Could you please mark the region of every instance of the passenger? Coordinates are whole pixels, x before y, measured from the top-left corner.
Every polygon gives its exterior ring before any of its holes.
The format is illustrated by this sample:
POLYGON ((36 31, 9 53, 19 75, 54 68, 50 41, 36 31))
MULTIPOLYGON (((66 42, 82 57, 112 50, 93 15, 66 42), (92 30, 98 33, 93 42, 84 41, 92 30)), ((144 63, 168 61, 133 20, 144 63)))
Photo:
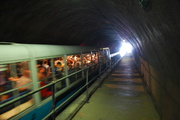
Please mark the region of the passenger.
MULTIPOLYGON (((49 91, 48 88, 45 88, 40 91, 42 99, 44 99, 52 95, 52 91, 49 91)), ((42 87, 46 85, 48 85, 43 81, 40 82, 40 87, 42 87)))
POLYGON ((71 70, 73 67, 71 64, 68 64, 68 70, 71 70))
MULTIPOLYGON (((47 79, 44 78, 48 77, 47 76, 47 74, 45 72, 45 68, 43 66, 39 66, 38 69, 38 74, 37 72, 38 80, 42 80, 40 83, 40 87, 47 85, 47 79), (46 79, 44 80, 42 79, 46 79)), ((49 91, 48 88, 45 88, 40 91, 42 99, 44 99, 52 95, 52 91, 49 91)))
POLYGON ((63 67, 64 65, 63 57, 59 57, 61 58, 57 58, 54 62, 55 67, 59 61, 63 67))
POLYGON ((28 70, 29 69, 28 64, 28 63, 29 62, 25 61, 23 62, 22 62, 16 65, 17 66, 16 69, 18 77, 21 77, 24 70, 28 70))
POLYGON ((62 77, 63 77, 64 66, 63 68, 61 62, 58 62, 55 69, 55 74, 59 74, 57 75, 56 76, 57 80, 58 79, 62 77))
MULTIPOLYGON (((64 68, 60 62, 58 62, 55 69, 56 79, 60 79, 61 78, 64 76, 64 68)), ((61 89, 66 86, 65 80, 63 80, 61 81, 56 84, 56 88, 59 89, 61 89)))
MULTIPOLYGON (((22 76, 19 78, 14 78, 10 77, 9 80, 14 81, 16 81, 16 87, 19 87, 27 84, 31 82, 30 75, 30 71, 28 70, 24 70, 22 76)), ((26 91, 30 91, 31 90, 31 86, 29 85, 22 87, 18 89, 20 92, 26 91)))
POLYGON ((47 77, 50 76, 50 66, 48 64, 48 60, 44 60, 42 66, 46 68, 44 69, 47 71, 45 71, 47 75, 47 77))
POLYGON ((45 79, 43 78, 48 77, 46 76, 47 74, 45 72, 45 68, 42 66, 38 66, 38 70, 37 77, 38 75, 38 80, 45 79))
POLYGON ((80 56, 77 56, 75 60, 75 65, 76 69, 81 69, 81 60, 80 56))
POLYGON ((61 62, 59 58, 56 58, 54 61, 54 65, 56 66, 58 62, 61 62))
MULTIPOLYGON (((31 91, 31 85, 27 85, 26 84, 30 83, 31 82, 30 75, 31 72, 28 70, 24 70, 21 77, 20 78, 16 78, 10 77, 9 80, 14 81, 16 81, 16 88, 19 87, 21 88, 18 88, 19 92, 19 94, 20 96, 31 91), (22 85, 26 85, 26 86, 25 86, 22 85), (24 86, 23 87, 22 87, 20 86, 24 86)), ((26 102, 31 99, 32 99, 32 96, 27 96, 27 97, 21 100, 20 102, 22 103, 26 102)))
POLYGON ((42 66, 46 68, 46 69, 49 68, 48 61, 49 60, 44 60, 42 66))
POLYGON ((37 63, 37 67, 42 66, 43 62, 43 60, 38 60, 37 63))
POLYGON ((99 63, 98 62, 98 57, 96 55, 95 60, 95 64, 99 63))
POLYGON ((81 68, 81 64, 82 63, 78 62, 76 64, 76 70, 80 70, 81 68))
POLYGON ((67 62, 68 70, 73 68, 73 62, 74 64, 73 60, 69 59, 67 59, 67 62))

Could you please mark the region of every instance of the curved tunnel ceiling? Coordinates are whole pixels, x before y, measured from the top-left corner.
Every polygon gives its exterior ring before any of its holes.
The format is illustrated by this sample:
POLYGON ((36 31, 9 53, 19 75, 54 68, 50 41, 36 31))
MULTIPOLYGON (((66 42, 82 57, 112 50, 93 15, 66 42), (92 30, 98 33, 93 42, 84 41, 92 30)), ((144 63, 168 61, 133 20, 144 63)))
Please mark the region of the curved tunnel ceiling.
POLYGON ((157 68, 161 71, 163 70, 163 74, 165 74, 169 71, 163 69, 172 69, 172 73, 168 73, 169 76, 174 73, 178 75, 179 67, 180 43, 178 40, 180 37, 179 25, 180 17, 178 13, 180 10, 180 5, 178 0, 155 0, 157 1, 150 0, 146 10, 141 7, 138 0, 37 0, 22 0, 24 1, 16 0, 8 0, 0 3, 1 15, 0 22, 1 26, 0 31, 1 29, 0 35, 1 41, 6 42, 35 43, 44 44, 77 45, 83 44, 88 45, 109 46, 113 48, 118 48, 121 39, 127 39, 133 46, 137 55, 141 55, 150 63, 154 66, 158 66, 157 68))
POLYGON ((2 26, 2 36, 1 41, 7 41, 31 43, 38 43, 61 44, 70 44, 77 45, 83 43, 91 44, 92 43, 107 41, 120 40, 118 36, 126 37, 132 34, 136 32, 130 29, 131 27, 131 19, 137 19, 136 15, 138 12, 134 5, 134 4, 138 2, 124 1, 126 0, 120 2, 107 0, 103 1, 97 0, 80 0, 76 1, 70 0, 65 1, 63 0, 54 0, 50 1, 46 0, 42 0, 38 1, 8 1, 1 4, 2 16, 1 20, 2 26), (132 17, 135 16, 135 18, 132 17))

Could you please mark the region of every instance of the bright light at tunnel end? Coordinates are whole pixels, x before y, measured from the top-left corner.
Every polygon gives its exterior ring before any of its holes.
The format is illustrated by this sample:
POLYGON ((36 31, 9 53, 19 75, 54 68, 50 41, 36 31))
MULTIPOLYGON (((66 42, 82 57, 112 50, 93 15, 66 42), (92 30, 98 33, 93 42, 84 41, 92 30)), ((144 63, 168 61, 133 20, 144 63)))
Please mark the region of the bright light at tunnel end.
POLYGON ((121 57, 122 57, 128 53, 131 53, 133 48, 132 49, 132 45, 130 43, 123 41, 119 52, 120 52, 121 57))

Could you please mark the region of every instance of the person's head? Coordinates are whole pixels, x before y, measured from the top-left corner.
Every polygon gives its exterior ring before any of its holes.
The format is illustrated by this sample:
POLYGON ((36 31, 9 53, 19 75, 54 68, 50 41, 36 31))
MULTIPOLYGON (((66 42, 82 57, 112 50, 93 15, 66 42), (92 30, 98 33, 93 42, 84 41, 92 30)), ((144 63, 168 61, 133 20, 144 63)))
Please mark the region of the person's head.
POLYGON ((23 76, 30 77, 30 70, 24 70, 23 72, 23 76))
POLYGON ((57 68, 61 67, 62 63, 61 65, 61 62, 58 62, 56 66, 57 68))
POLYGON ((63 60, 63 57, 60 57, 59 60, 63 60))
POLYGON ((68 69, 72 69, 72 65, 68 65, 68 69))
POLYGON ((43 66, 39 66, 38 69, 39 74, 40 73, 44 73, 45 72, 45 68, 43 66))
POLYGON ((44 64, 48 64, 48 60, 44 60, 43 63, 44 64))
POLYGON ((76 66, 79 67, 80 67, 80 63, 77 63, 76 66))

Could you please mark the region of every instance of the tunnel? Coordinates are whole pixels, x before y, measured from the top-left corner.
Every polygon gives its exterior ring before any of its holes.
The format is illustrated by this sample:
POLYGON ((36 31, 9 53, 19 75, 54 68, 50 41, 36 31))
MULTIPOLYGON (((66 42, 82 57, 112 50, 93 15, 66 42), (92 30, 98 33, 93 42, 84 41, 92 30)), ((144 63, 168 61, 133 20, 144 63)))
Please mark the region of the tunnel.
POLYGON ((5 1, 1 1, 0 8, 0 42, 7 42, 21 43, 34 44, 68 45, 84 46, 109 47, 112 53, 119 51, 121 45, 124 40, 130 43, 133 48, 133 56, 142 75, 146 86, 162 119, 165 120, 179 120, 180 118, 180 62, 180 43, 178 39, 180 39, 180 0, 102 0, 37 0, 39 1, 31 0, 22 0, 24 1, 16 0, 7 0, 5 1))

